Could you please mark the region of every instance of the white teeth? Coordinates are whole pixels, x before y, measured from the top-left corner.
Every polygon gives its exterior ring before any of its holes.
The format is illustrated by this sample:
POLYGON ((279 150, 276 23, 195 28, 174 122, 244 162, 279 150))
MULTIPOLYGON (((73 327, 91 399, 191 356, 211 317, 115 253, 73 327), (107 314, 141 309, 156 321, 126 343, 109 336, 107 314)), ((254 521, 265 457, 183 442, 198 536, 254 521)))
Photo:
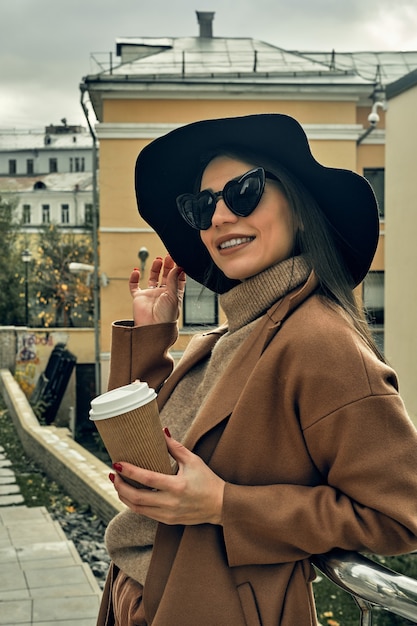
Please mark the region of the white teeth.
POLYGON ((219 248, 222 249, 230 248, 244 243, 248 243, 254 239, 251 237, 244 237, 242 238, 237 238, 231 239, 220 244, 219 248))

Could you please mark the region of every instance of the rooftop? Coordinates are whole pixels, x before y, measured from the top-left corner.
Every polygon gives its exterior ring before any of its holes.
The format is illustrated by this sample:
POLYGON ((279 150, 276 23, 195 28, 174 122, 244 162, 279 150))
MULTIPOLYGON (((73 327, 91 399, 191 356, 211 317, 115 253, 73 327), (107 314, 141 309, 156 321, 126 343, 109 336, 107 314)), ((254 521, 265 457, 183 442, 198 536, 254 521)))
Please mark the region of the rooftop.
POLYGON ((92 143, 92 139, 90 133, 80 127, 68 127, 68 132, 57 132, 60 127, 50 125, 42 129, 32 129, 0 128, 0 151, 38 150, 51 149, 56 150, 80 148, 81 149, 91 149, 92 143))
POLYGON ((184 81, 196 79, 229 79, 234 76, 241 80, 247 78, 252 81, 258 78, 268 79, 272 82, 293 81, 302 78, 323 82, 380 83, 384 86, 417 68, 417 51, 391 52, 329 52, 289 51, 264 42, 249 38, 199 37, 159 38, 120 38, 116 40, 116 51, 120 61, 115 64, 110 62, 110 55, 103 60, 96 59, 98 73, 87 78, 116 81, 140 79, 147 80, 180 79, 184 81))

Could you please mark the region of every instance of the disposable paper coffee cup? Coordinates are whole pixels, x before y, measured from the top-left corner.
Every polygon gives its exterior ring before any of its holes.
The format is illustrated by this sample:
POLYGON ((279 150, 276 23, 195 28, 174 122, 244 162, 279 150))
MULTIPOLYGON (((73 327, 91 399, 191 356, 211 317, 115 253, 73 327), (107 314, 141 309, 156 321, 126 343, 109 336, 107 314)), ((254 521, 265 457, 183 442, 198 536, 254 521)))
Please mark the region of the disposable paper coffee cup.
MULTIPOLYGON (((112 462, 126 461, 140 467, 165 474, 172 474, 171 464, 159 416, 155 391, 148 387, 147 383, 140 381, 120 387, 101 395, 91 401, 90 419, 94 422, 108 452, 112 462)), ((142 486, 134 481, 126 480, 135 486, 142 486)))

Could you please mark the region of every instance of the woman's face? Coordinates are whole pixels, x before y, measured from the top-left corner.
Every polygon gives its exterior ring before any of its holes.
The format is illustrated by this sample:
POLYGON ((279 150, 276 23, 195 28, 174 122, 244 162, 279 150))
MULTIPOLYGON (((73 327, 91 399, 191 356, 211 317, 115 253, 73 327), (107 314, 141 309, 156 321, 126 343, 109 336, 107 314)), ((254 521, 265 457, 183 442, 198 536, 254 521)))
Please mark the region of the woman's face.
MULTIPOLYGON (((286 198, 274 181, 267 178, 264 192, 255 210, 248 217, 238 217, 227 207, 222 198, 218 199, 211 225, 207 230, 200 231, 201 238, 215 264, 229 278, 242 281, 291 256, 293 251, 295 231, 292 213, 286 198)), ((214 192, 221 191, 228 181, 244 174, 257 166, 230 157, 220 156, 212 160, 205 169, 201 183, 201 190, 208 189, 214 192)))

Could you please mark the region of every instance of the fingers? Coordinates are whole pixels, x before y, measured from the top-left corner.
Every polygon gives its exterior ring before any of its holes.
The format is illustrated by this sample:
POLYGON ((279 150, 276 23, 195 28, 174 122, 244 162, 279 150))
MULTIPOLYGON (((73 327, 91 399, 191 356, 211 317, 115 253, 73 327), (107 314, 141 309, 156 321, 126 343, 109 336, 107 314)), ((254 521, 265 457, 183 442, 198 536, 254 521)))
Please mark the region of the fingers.
POLYGON ((175 267, 175 263, 170 255, 167 255, 164 260, 160 282, 161 282, 161 286, 166 285, 167 283, 168 276, 171 270, 175 267))
POLYGON ((168 436, 164 429, 165 438, 168 450, 170 454, 175 460, 179 465, 187 463, 187 461, 190 462, 195 455, 191 451, 186 448, 179 442, 174 439, 169 435, 168 436))
MULTIPOLYGON (((173 476, 144 469, 126 462, 112 464, 117 473, 123 478, 132 480, 146 487, 151 490, 155 490, 159 491, 169 488, 169 479, 173 476)), ((126 496, 131 495, 131 500, 133 500, 138 489, 125 482, 115 482, 115 486, 126 496)), ((142 497, 142 493, 139 495, 142 497)))
POLYGON ((148 283, 149 288, 167 287, 176 295, 181 298, 185 289, 186 277, 185 273, 182 268, 177 266, 170 255, 166 255, 165 259, 158 257, 153 261, 150 272, 148 283))
POLYGON ((149 288, 164 287, 168 284, 167 283, 168 275, 173 268, 175 268, 175 263, 170 255, 166 255, 165 260, 160 257, 156 257, 153 262, 151 268, 148 283, 149 288))
POLYGON ((136 293, 139 288, 140 273, 138 269, 136 268, 131 272, 129 280, 129 289, 132 296, 136 293))
POLYGON ((151 267, 148 281, 148 285, 150 288, 154 288, 158 287, 160 274, 163 264, 163 259, 160 257, 156 257, 152 263, 151 267))
POLYGON ((166 435, 166 441, 170 454, 177 460, 179 467, 178 473, 174 475, 162 474, 140 468, 125 462, 112 464, 117 473, 109 476, 121 501, 134 511, 166 524, 180 524, 191 525, 205 523, 222 525, 223 497, 225 481, 208 467, 202 459, 183 446, 177 441, 166 435), (134 480, 149 489, 136 489, 122 480, 122 478, 134 480))
POLYGON ((177 267, 178 272, 177 281, 177 294, 179 299, 182 299, 184 293, 186 282, 186 275, 183 269, 179 267, 177 267))

